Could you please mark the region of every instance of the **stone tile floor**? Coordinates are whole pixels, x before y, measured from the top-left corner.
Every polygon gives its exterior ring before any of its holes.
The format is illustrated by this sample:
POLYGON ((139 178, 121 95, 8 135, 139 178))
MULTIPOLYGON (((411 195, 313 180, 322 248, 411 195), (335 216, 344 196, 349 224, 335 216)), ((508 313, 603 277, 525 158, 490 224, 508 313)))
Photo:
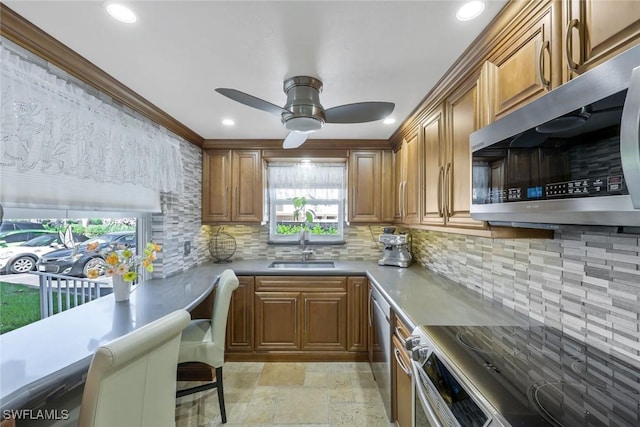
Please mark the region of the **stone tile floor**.
MULTIPOLYGON (((319 363, 253 362, 227 362, 223 368, 227 421, 226 425, 261 426, 295 425, 370 427, 393 425, 388 421, 378 389, 367 363, 341 362, 319 363)), ((176 413, 176 427, 206 427, 222 425, 216 389, 183 397, 177 400, 176 413)), ((178 389, 198 384, 191 382, 180 382, 178 389)))

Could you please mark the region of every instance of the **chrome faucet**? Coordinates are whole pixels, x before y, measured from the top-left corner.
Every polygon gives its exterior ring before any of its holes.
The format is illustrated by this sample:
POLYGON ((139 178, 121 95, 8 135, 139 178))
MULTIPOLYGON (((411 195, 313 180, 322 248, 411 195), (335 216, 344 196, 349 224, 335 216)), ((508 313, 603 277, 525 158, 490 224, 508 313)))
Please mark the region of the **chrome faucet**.
POLYGON ((307 239, 305 238, 307 233, 303 230, 301 230, 299 235, 300 241, 302 258, 302 262, 306 262, 309 258, 314 252, 312 249, 306 249, 306 245, 307 239))

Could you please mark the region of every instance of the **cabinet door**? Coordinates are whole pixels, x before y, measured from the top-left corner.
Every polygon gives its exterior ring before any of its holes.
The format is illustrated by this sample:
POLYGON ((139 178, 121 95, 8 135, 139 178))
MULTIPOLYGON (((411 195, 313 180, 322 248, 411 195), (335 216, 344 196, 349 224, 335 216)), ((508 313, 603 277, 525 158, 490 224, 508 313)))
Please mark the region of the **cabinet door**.
POLYGON ((239 287, 233 292, 231 300, 227 323, 226 340, 226 349, 230 351, 253 351, 254 339, 254 277, 250 276, 239 276, 239 287))
POLYGON ((384 150, 381 152, 382 156, 381 172, 382 212, 381 222, 391 222, 394 220, 395 188, 395 179, 393 167, 394 156, 392 150, 384 150))
POLYGON ((232 162, 233 170, 232 221, 243 222, 262 222, 262 205, 263 199, 262 176, 262 164, 260 150, 234 150, 232 162))
POLYGON ((346 337, 347 313, 346 309, 347 305, 347 293, 327 293, 323 292, 309 293, 303 292, 301 296, 303 303, 303 314, 302 324, 303 328, 302 345, 302 350, 324 350, 343 351, 347 350, 346 337))
POLYGON ((477 129, 477 93, 475 79, 450 97, 447 101, 446 111, 447 115, 448 153, 444 174, 445 186, 445 200, 447 223, 452 225, 471 226, 483 227, 483 222, 473 220, 470 215, 471 195, 471 153, 469 141, 469 135, 477 129))
POLYGON ((407 224, 415 224, 420 222, 420 173, 421 169, 420 164, 420 151, 418 133, 411 134, 404 142, 403 153, 404 158, 403 163, 404 167, 403 172, 404 185, 403 190, 403 222, 407 224))
POLYGON ((423 190, 422 215, 422 223, 429 224, 443 225, 445 222, 445 196, 444 192, 445 174, 446 143, 444 132, 444 116, 443 107, 438 107, 424 122, 422 128, 423 152, 423 177, 422 186, 423 190))
POLYGON ((592 0, 564 0, 564 17, 563 21, 564 47, 563 57, 565 65, 564 81, 585 72, 604 61, 629 48, 640 43, 640 3, 636 0, 620 0, 614 1, 592 0))
POLYGON ((230 190, 232 179, 231 163, 232 165, 231 150, 204 150, 202 165, 203 169, 202 182, 202 222, 206 223, 231 221, 231 195, 230 190))
POLYGON ((503 44, 504 51, 494 63, 497 67, 496 114, 496 119, 501 117, 544 94, 560 82, 560 68, 555 59, 559 53, 552 51, 551 36, 555 19, 559 21, 556 2, 549 2, 542 12, 535 11, 530 19, 526 19, 520 28, 517 28, 503 44))
POLYGON ((400 427, 412 427, 412 384, 409 358, 397 337, 393 335, 393 345, 392 374, 394 379, 393 386, 394 392, 392 398, 394 404, 396 425, 400 427))
POLYGON ((255 292, 255 350, 300 350, 300 310, 299 306, 300 296, 300 292, 255 292))
POLYGON ((349 218, 351 222, 380 222, 382 217, 381 212, 381 203, 382 199, 381 186, 381 151, 352 151, 350 156, 349 165, 350 186, 349 191, 349 218))
POLYGON ((367 300, 367 290, 368 282, 366 277, 349 277, 347 283, 347 293, 348 297, 347 304, 347 351, 367 351, 367 332, 368 328, 367 319, 368 311, 367 300))

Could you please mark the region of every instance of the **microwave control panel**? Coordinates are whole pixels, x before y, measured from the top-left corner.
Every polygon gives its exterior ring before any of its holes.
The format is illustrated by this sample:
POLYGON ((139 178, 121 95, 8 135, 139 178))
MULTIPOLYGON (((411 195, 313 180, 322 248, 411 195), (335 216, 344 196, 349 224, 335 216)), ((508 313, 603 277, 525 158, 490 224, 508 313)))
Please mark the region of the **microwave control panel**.
POLYGON ((565 182, 548 184, 545 187, 545 194, 547 198, 574 196, 579 197, 585 197, 591 195, 598 195, 602 193, 613 194, 621 192, 624 188, 623 177, 619 175, 615 176, 609 176, 605 178, 574 180, 565 182))

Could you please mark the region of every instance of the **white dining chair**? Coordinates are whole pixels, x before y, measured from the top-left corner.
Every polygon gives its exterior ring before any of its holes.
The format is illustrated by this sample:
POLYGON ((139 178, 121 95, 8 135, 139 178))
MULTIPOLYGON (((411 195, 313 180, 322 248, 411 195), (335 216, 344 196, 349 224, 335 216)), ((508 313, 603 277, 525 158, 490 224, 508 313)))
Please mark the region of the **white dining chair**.
POLYGON ((232 269, 225 269, 219 277, 215 290, 215 296, 210 319, 195 319, 184 329, 181 340, 178 363, 195 362, 203 363, 215 369, 215 380, 205 384, 178 391, 176 395, 177 398, 187 395, 211 389, 216 388, 218 396, 222 422, 226 423, 226 413, 224 400, 223 377, 224 353, 226 326, 232 292, 239 287, 239 281, 232 269))
POLYGON ((183 328, 189 324, 190 314, 184 310, 178 310, 97 348, 93 356, 87 375, 84 387, 80 386, 47 403, 42 409, 47 410, 63 419, 48 423, 38 420, 31 422, 19 422, 18 426, 45 426, 60 427, 64 426, 93 427, 131 426, 142 427, 175 427, 175 400, 177 365, 180 338, 183 328))

